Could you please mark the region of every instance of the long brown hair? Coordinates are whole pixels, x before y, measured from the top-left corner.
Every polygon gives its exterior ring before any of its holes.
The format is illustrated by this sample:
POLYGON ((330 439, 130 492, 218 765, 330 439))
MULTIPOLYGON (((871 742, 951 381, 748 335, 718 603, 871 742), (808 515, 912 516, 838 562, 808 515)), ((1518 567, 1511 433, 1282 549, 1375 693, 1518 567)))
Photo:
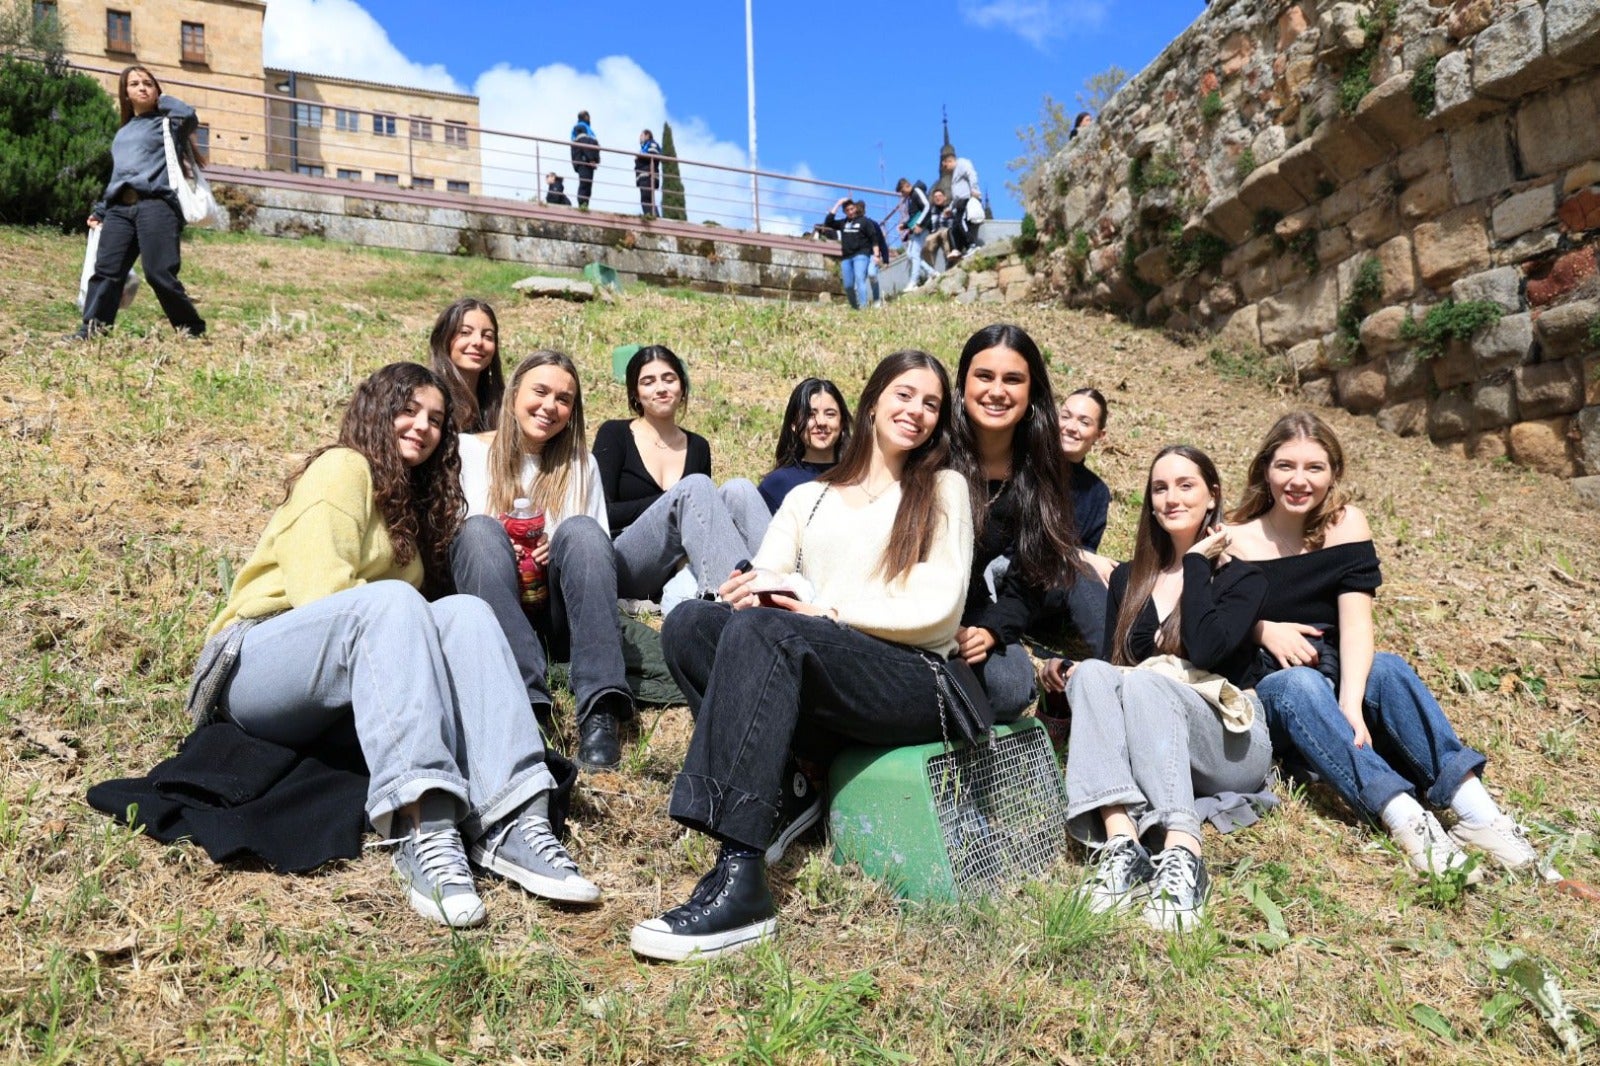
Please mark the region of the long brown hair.
POLYGON ((488 508, 494 514, 509 512, 516 498, 526 496, 534 506, 560 517, 573 476, 578 478, 579 508, 588 508, 588 458, 581 387, 574 363, 563 353, 542 349, 525 357, 514 370, 504 405, 500 410, 496 435, 490 450, 488 508), (515 400, 521 382, 528 373, 541 366, 556 366, 571 376, 574 392, 571 418, 567 426, 545 443, 539 453, 539 471, 530 490, 525 492, 521 483, 524 462, 531 455, 516 417, 515 400))
POLYGON ((1309 440, 1321 446, 1327 454, 1332 481, 1324 499, 1309 516, 1304 529, 1304 543, 1307 550, 1318 550, 1323 546, 1328 526, 1341 517, 1350 497, 1340 484, 1345 471, 1345 461, 1341 445, 1331 428, 1313 412, 1297 411, 1281 416, 1268 431, 1248 468, 1247 481, 1240 503, 1229 515, 1229 521, 1236 524, 1249 521, 1270 511, 1275 503, 1267 479, 1267 471, 1278 449, 1295 440, 1309 440))
POLYGON ((860 424, 836 466, 818 476, 818 481, 843 486, 861 483, 869 471, 875 436, 872 426, 875 405, 888 386, 899 376, 914 369, 928 369, 936 375, 942 392, 939 413, 930 437, 907 455, 900 479, 901 494, 889 540, 876 571, 892 582, 908 573, 913 566, 926 560, 942 515, 937 493, 937 474, 950 464, 951 389, 948 372, 934 356, 919 350, 900 350, 884 358, 870 376, 856 409, 860 424))
POLYGON ((424 567, 426 592, 439 592, 449 583, 449 548, 464 518, 466 506, 460 485, 460 463, 450 394, 428 368, 414 363, 394 363, 381 368, 358 385, 344 413, 336 441, 316 449, 286 481, 285 502, 301 476, 320 455, 334 447, 350 448, 365 457, 371 473, 375 506, 382 515, 391 542, 396 565, 402 567, 419 557, 424 567), (427 460, 412 468, 405 464, 398 450, 394 421, 421 387, 437 388, 444 400, 444 421, 438 446, 427 460))
POLYGON ((996 347, 1022 356, 1029 370, 1029 405, 1021 422, 1013 428, 1010 485, 1015 498, 1018 527, 1013 534, 1012 563, 1027 581, 1039 587, 1068 587, 1077 575, 1076 559, 1081 548, 1068 481, 1068 467, 1061 450, 1056 408, 1044 357, 1031 337, 1019 326, 999 322, 980 329, 964 345, 957 369, 953 410, 952 465, 967 477, 974 508, 975 538, 988 522, 989 498, 974 430, 966 413, 964 393, 971 365, 977 354, 996 347))
MULTIPOLYGON (((1148 472, 1127 587, 1116 617, 1113 640, 1109 651, 1111 662, 1121 665, 1135 665, 1138 661, 1129 649, 1130 636, 1136 620, 1152 596, 1155 583, 1161 571, 1176 561, 1176 550, 1171 537, 1155 518, 1152 500, 1153 467, 1165 457, 1176 455, 1188 460, 1196 466, 1215 500, 1200 525, 1203 532, 1222 520, 1222 489, 1217 467, 1205 453, 1190 445, 1178 444, 1162 448, 1152 461, 1148 472)), ((1156 650, 1163 654, 1181 654, 1181 596, 1156 633, 1156 650)))
POLYGON ((149 77, 156 87, 158 104, 163 91, 159 79, 146 66, 135 64, 127 67, 120 73, 118 83, 118 96, 120 115, 120 125, 126 125, 135 115, 127 89, 127 83, 132 73, 140 72, 149 77))
POLYGON ((429 366, 440 379, 455 405, 457 430, 471 433, 487 431, 496 427, 505 391, 505 385, 499 349, 500 330, 494 309, 487 302, 471 297, 462 297, 444 309, 437 318, 431 332, 429 366), (469 389, 464 376, 450 359, 451 347, 467 312, 479 311, 488 318, 495 333, 496 353, 480 372, 475 389, 469 389))

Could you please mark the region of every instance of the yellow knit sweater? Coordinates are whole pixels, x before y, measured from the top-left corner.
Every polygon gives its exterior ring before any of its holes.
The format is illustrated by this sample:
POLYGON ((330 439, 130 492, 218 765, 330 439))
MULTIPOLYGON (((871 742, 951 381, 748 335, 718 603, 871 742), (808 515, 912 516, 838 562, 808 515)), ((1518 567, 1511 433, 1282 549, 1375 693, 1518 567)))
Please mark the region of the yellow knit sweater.
POLYGON ((320 455, 297 481, 288 500, 272 516, 248 562, 238 574, 226 604, 206 633, 209 638, 237 619, 259 617, 311 603, 323 597, 376 580, 401 579, 420 589, 424 575, 421 560, 415 557, 404 567, 397 566, 384 519, 375 502, 370 467, 362 454, 346 448, 334 448, 320 455))

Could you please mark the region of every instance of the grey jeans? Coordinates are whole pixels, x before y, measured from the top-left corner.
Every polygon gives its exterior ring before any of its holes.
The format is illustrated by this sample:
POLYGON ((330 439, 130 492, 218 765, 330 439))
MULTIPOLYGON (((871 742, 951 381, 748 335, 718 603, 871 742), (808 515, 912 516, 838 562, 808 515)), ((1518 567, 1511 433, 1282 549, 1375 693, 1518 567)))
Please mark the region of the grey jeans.
POLYGON ((543 741, 511 652, 487 603, 470 596, 451 596, 432 603, 403 581, 381 580, 342 591, 258 623, 246 634, 236 669, 222 696, 226 715, 248 734, 289 746, 304 746, 350 713, 371 776, 366 809, 375 830, 388 838, 392 812, 434 791, 453 797, 464 838, 470 842, 556 784, 546 765, 543 741))
POLYGON ((1272 750, 1264 715, 1257 713, 1249 733, 1227 732, 1214 708, 1191 688, 1147 670, 1126 671, 1100 660, 1079 662, 1066 688, 1072 715, 1066 774, 1070 833, 1084 844, 1106 839, 1099 809, 1109 805, 1124 805, 1142 837, 1157 827, 1201 837, 1201 821, 1195 810, 1195 796, 1260 792, 1271 765, 1272 750))
POLYGON ((684 477, 615 538, 618 596, 625 598, 656 599, 681 562, 686 559, 695 577, 697 594, 716 590, 727 580, 736 564, 756 553, 772 517, 754 484, 744 479, 732 479, 719 489, 708 476, 697 474, 684 477))

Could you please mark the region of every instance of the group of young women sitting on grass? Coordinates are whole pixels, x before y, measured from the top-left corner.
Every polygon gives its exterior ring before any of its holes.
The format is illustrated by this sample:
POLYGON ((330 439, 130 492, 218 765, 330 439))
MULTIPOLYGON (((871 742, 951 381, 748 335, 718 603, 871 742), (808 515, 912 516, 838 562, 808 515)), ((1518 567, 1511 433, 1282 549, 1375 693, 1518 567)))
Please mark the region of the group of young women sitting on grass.
POLYGON ((1096 554, 1111 494, 1083 463, 1108 422, 1105 397, 1081 388, 1057 408, 1040 348, 1016 325, 986 326, 965 343, 954 375, 926 351, 895 351, 873 369, 853 414, 833 383, 809 378, 793 389, 771 472, 761 482, 712 483, 710 446, 676 422, 691 391, 684 363, 665 346, 643 347, 626 367, 632 419, 603 423, 589 446, 579 371, 564 353, 535 350, 503 378, 494 310, 462 299, 439 316, 429 365, 390 364, 358 386, 335 441, 303 464, 211 629, 206 652, 216 713, 250 734, 303 746, 350 714, 372 777, 366 811, 417 911, 454 927, 483 921, 474 866, 547 898, 581 902, 599 897, 552 830, 544 735, 555 712, 545 670, 551 653, 570 658, 579 765, 594 771, 619 764, 622 725, 632 714, 618 630, 618 598, 657 598, 680 570, 688 593, 664 617, 662 651, 694 717, 694 732, 670 798, 670 817, 719 843, 716 861, 683 903, 633 927, 632 948, 642 956, 673 960, 734 950, 772 935, 777 917, 766 870, 822 812, 812 773, 843 742, 898 745, 950 739, 942 675, 962 663, 982 682, 994 720, 1015 720, 1035 698, 1035 670, 1022 634, 1050 613, 1073 619, 1095 658, 1042 665, 1043 688, 1064 693, 1070 716, 1066 772, 1071 830, 1095 859, 1085 890, 1095 908, 1140 907, 1153 925, 1182 930, 1201 918, 1208 889, 1200 823, 1231 797, 1264 794, 1273 757, 1313 770, 1363 816, 1383 825, 1415 866, 1437 874, 1465 863, 1461 844, 1483 849, 1511 868, 1532 867, 1536 855, 1478 780, 1485 758, 1462 744, 1422 682, 1400 658, 1373 652, 1372 597, 1381 580, 1367 521, 1343 494, 1343 453, 1328 426, 1304 412, 1279 419, 1250 465, 1241 504, 1225 521, 1223 484, 1211 459, 1188 444, 1163 447, 1148 468, 1132 561, 1114 565, 1096 554), (544 511, 544 540, 518 548, 500 520, 521 499, 544 511), (543 568, 549 597, 534 610, 522 598, 520 550, 543 568), (1423 804, 1456 814, 1449 834, 1423 804))

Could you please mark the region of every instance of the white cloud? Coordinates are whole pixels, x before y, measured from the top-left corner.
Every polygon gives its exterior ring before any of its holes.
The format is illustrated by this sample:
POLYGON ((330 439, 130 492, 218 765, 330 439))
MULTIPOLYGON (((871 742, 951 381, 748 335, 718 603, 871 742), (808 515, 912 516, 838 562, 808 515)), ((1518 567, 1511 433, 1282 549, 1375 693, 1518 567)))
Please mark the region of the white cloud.
POLYGON ((352 0, 271 0, 267 7, 263 30, 263 54, 267 66, 462 94, 465 90, 442 65, 415 64, 393 46, 386 31, 365 9, 352 0))
MULTIPOLYGON (((747 149, 733 141, 720 138, 698 117, 671 116, 663 87, 630 56, 604 56, 587 72, 559 62, 531 70, 502 63, 482 73, 470 88, 461 86, 443 66, 414 63, 395 47, 378 21, 354 0, 271 0, 266 19, 263 51, 268 65, 339 76, 473 94, 480 98, 480 125, 486 130, 566 142, 579 110, 589 110, 601 147, 633 152, 641 130, 649 128, 660 141, 665 120, 672 120, 676 154, 681 158, 734 167, 748 167, 747 149)), ((569 197, 577 189, 567 147, 490 134, 483 137, 483 187, 489 195, 526 199, 544 192, 543 174, 554 169, 565 178, 569 197)), ((682 174, 690 220, 713 219, 725 225, 748 225, 750 214, 749 178, 745 175, 685 166, 682 174)), ((762 228, 798 231, 821 218, 833 201, 828 191, 802 184, 811 175, 802 165, 793 174, 803 182, 762 179, 762 228)), ((604 151, 592 202, 595 208, 634 213, 640 204, 632 173, 632 156, 604 151)))
POLYGON ((1041 50, 1053 39, 1063 36, 1074 26, 1096 26, 1104 22, 1109 0, 961 0, 959 7, 962 18, 967 22, 982 29, 998 29, 1014 33, 1041 50))

